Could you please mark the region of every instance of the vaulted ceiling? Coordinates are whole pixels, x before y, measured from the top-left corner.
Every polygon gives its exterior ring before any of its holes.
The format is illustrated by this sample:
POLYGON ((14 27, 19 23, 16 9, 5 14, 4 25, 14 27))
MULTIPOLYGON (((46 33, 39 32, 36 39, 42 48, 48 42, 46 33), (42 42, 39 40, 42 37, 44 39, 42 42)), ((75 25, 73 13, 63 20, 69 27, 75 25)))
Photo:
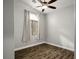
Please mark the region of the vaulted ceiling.
MULTIPOLYGON (((75 4, 75 0, 57 0, 57 1, 49 5, 54 6, 58 7, 56 9, 57 10, 58 9, 67 7, 68 6, 75 4)), ((34 0, 21 0, 26 3, 27 3, 34 8, 41 12, 42 8, 41 10, 41 7, 37 7, 35 6, 40 6, 41 4, 37 1, 39 0, 35 0, 36 2, 37 3, 31 2, 34 0)), ((54 9, 46 8, 45 10, 45 14, 46 13, 50 12, 55 11, 55 9, 54 9)), ((46 1, 50 1, 51 0, 44 0, 46 1)), ((43 0, 41 0, 43 1, 45 1, 43 0)))

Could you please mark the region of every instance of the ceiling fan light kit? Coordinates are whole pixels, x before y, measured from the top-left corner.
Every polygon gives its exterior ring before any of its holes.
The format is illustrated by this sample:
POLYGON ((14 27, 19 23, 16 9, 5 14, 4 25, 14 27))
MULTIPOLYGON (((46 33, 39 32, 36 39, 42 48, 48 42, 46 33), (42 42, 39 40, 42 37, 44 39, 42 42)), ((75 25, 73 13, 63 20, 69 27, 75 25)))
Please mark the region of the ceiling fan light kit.
POLYGON ((41 9, 46 9, 48 7, 45 5, 41 7, 43 8, 41 9))

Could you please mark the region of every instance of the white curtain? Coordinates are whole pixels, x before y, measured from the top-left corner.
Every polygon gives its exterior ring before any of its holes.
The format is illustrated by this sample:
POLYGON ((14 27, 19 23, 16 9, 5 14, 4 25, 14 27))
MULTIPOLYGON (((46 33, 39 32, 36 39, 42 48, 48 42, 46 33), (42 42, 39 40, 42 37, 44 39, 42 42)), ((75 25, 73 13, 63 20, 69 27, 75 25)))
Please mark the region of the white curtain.
POLYGON ((24 20, 23 29, 22 40, 23 42, 27 42, 30 41, 30 24, 29 15, 29 11, 25 10, 24 11, 24 20))

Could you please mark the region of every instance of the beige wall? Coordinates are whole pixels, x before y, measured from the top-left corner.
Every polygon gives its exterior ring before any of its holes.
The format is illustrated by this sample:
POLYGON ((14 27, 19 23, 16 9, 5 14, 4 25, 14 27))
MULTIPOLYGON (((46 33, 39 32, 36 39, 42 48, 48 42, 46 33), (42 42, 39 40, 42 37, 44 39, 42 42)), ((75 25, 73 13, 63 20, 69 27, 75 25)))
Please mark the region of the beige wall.
POLYGON ((14 7, 13 9, 14 5, 13 7, 14 3, 14 1, 12 0, 3 0, 3 12, 4 10, 3 15, 3 59, 14 59, 14 7))
POLYGON ((70 6, 69 6, 65 8, 63 8, 54 12, 47 14, 47 23, 46 21, 47 26, 46 24, 47 28, 46 26, 47 32, 46 30, 47 34, 47 42, 49 42, 53 44, 68 48, 68 49, 73 50, 74 50, 74 46, 75 44, 74 43, 76 38, 75 37, 75 7, 76 6, 72 5, 70 6))
MULTIPOLYGON (((25 9, 37 14, 40 14, 39 11, 38 11, 34 9, 26 3, 20 0, 15 0, 14 7, 14 35, 15 45, 15 49, 20 48, 25 46, 30 45, 41 42, 42 40, 43 42, 45 38, 44 34, 45 36, 44 32, 45 34, 44 29, 45 26, 44 23, 45 20, 44 19, 44 14, 41 14, 40 17, 40 21, 39 19, 40 23, 40 26, 39 24, 40 28, 40 40, 30 40, 30 42, 26 43, 22 42, 22 36, 23 28, 24 14, 24 9, 25 9)), ((27 37, 27 39, 28 39, 28 38, 27 37)))

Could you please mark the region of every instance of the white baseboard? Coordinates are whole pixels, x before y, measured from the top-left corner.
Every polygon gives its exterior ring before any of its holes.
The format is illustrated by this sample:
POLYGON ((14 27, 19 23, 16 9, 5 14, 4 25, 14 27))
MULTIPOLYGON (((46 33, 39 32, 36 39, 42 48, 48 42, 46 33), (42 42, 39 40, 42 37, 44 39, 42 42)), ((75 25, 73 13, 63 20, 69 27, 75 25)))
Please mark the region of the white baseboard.
POLYGON ((55 44, 48 42, 43 42, 45 41, 41 42, 40 42, 29 45, 24 47, 21 47, 13 50, 16 51, 23 49, 34 46, 45 43, 51 45, 55 46, 66 49, 72 51, 74 51, 74 49, 72 49, 62 46, 55 44))
POLYGON ((62 46, 55 44, 48 42, 44 42, 50 45, 56 46, 61 48, 66 49, 72 51, 74 51, 74 49, 69 48, 62 46))
POLYGON ((34 46, 44 43, 45 43, 44 40, 43 42, 39 42, 26 46, 14 49, 14 51, 17 51, 23 49, 34 46))

